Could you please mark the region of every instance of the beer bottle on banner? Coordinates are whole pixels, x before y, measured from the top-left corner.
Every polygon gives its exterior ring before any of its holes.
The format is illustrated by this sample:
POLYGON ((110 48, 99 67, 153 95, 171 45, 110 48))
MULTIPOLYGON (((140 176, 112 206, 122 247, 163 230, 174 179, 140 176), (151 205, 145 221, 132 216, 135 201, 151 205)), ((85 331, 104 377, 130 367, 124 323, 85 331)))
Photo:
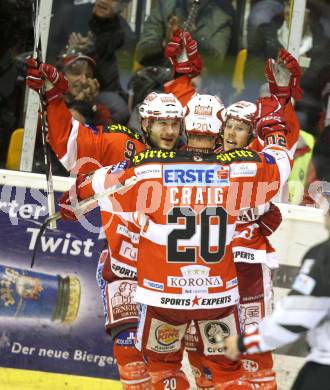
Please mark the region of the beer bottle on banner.
POLYGON ((58 321, 65 324, 70 324, 74 322, 77 316, 80 302, 80 282, 78 278, 72 275, 65 277, 58 275, 53 275, 28 271, 23 269, 14 268, 0 264, 0 317, 32 318, 47 319, 54 321, 58 321))

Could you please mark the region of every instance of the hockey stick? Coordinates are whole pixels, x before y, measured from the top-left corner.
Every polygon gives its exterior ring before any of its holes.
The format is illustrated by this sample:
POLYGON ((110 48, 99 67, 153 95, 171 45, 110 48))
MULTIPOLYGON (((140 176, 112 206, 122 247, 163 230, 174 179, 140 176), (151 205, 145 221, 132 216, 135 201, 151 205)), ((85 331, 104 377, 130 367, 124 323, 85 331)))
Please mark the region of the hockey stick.
MULTIPOLYGON (((46 110, 46 101, 44 95, 44 86, 39 92, 39 110, 41 118, 41 131, 43 148, 44 162, 46 171, 47 191, 47 195, 48 211, 49 215, 55 214, 55 199, 53 186, 52 169, 49 146, 47 141, 48 135, 48 124, 46 110)), ((40 25, 41 21, 40 14, 40 5, 39 0, 35 0, 34 7, 35 19, 34 17, 35 44, 33 56, 39 63, 44 62, 45 58, 43 58, 41 38, 40 25)), ((50 222, 50 229, 56 229, 56 220, 50 222)))
MULTIPOLYGON (((74 206, 72 206, 74 212, 77 218, 78 219, 88 211, 93 210, 97 205, 91 209, 90 206, 107 196, 111 195, 129 187, 137 183, 137 176, 132 176, 123 183, 119 183, 113 186, 101 193, 95 195, 78 203, 74 206)), ((51 215, 45 220, 40 229, 38 235, 36 239, 32 257, 31 262, 31 267, 32 269, 35 262, 37 248, 43 234, 45 230, 49 224, 58 220, 62 217, 60 212, 56 212, 51 215)))
POLYGON ((251 0, 246 0, 239 3, 241 13, 237 9, 237 11, 240 16, 238 21, 239 31, 237 42, 237 47, 238 51, 236 57, 232 79, 232 83, 231 84, 234 91, 232 93, 229 99, 229 104, 232 104, 235 99, 245 90, 244 76, 246 63, 248 54, 247 33, 247 26, 248 16, 250 12, 251 6, 251 0))
POLYGON ((186 20, 184 21, 183 26, 183 30, 186 31, 190 32, 191 29, 195 21, 200 3, 200 0, 194 0, 194 1, 190 9, 190 11, 186 20))

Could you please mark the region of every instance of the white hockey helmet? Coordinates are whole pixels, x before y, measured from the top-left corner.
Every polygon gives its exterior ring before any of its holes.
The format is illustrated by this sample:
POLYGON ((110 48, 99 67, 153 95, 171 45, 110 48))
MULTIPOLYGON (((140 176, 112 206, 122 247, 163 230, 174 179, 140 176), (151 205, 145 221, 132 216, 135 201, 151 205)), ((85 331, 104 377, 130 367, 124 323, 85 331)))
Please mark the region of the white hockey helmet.
POLYGON ((224 113, 224 117, 225 121, 230 118, 236 119, 237 120, 242 121, 252 127, 252 122, 254 115, 256 111, 256 105, 253 103, 246 101, 239 101, 235 103, 234 103, 227 107, 227 108, 224 113))
POLYGON ((220 99, 216 96, 204 94, 197 94, 192 98, 191 98, 186 107, 185 118, 185 126, 187 134, 205 135, 218 137, 222 126, 222 118, 221 113, 224 108, 224 105, 220 99))
POLYGON ((142 119, 154 119, 158 120, 163 119, 182 119, 184 112, 183 108, 179 100, 171 93, 167 94, 163 93, 150 92, 147 96, 139 106, 139 113, 142 119))

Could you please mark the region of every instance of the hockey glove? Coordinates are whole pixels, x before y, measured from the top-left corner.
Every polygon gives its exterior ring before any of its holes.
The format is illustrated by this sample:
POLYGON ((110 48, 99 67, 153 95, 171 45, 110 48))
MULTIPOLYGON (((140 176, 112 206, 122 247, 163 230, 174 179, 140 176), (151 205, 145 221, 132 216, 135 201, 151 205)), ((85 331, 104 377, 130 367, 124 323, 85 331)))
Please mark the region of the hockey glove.
POLYGON ((49 64, 44 63, 40 63, 39 69, 44 77, 59 91, 64 94, 68 92, 68 82, 63 73, 59 72, 58 71, 55 67, 49 64))
POLYGON ((54 101, 59 100, 63 94, 68 92, 68 82, 62 73, 58 72, 54 66, 47 64, 43 63, 42 62, 38 68, 38 62, 31 57, 26 60, 28 69, 27 70, 27 75, 26 82, 29 87, 39 93, 44 85, 44 79, 48 80, 54 87, 45 92, 45 97, 47 103, 54 101))
POLYGON ((43 88, 44 84, 44 80, 42 79, 42 75, 38 67, 37 61, 31 57, 30 57, 26 59, 27 70, 26 83, 28 87, 39 93, 39 91, 43 88))
POLYGON ((59 211, 63 220, 66 220, 77 221, 78 219, 75 213, 74 208, 73 206, 77 204, 81 199, 79 199, 78 192, 79 187, 82 183, 85 180, 86 176, 78 173, 77 178, 75 184, 67 191, 63 193, 59 200, 59 205, 60 209, 59 211))
POLYGON ((259 225, 260 229, 260 233, 264 236, 269 236, 277 230, 277 229, 280 225, 282 221, 282 215, 280 210, 275 204, 271 203, 270 202, 270 207, 268 211, 259 218, 257 222, 259 225))
POLYGON ((300 84, 301 72, 300 67, 297 61, 289 52, 282 48, 279 52, 278 57, 279 64, 276 70, 275 67, 275 61, 270 58, 266 61, 265 70, 265 76, 268 81, 269 85, 270 92, 275 95, 280 99, 285 99, 285 101, 292 97, 296 100, 300 100, 302 96, 302 89, 300 88, 300 84))
POLYGON ((283 108, 278 99, 274 94, 269 97, 258 98, 256 105, 257 107, 253 121, 255 130, 257 135, 263 140, 270 134, 277 132, 286 133, 288 129, 286 124, 283 118, 283 108))
POLYGON ((172 64, 174 72, 178 74, 186 74, 192 78, 197 76, 201 73, 203 65, 201 57, 198 51, 197 42, 191 37, 190 33, 186 32, 182 30, 178 29, 173 35, 171 40, 168 44, 165 49, 165 56, 169 59, 172 64))

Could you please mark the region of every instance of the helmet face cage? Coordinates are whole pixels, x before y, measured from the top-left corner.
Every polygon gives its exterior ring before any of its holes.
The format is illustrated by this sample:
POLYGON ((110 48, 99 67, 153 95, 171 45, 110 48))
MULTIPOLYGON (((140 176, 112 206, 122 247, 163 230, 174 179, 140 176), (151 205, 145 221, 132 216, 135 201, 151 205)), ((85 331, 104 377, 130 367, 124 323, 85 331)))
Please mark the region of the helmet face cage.
POLYGON ((152 124, 156 120, 180 119, 180 134, 182 133, 183 127, 183 108, 181 104, 177 98, 171 93, 170 94, 151 92, 153 93, 148 94, 139 107, 139 112, 141 120, 142 121, 147 119, 146 130, 142 128, 148 135, 152 124))
POLYGON ((185 120, 185 124, 186 132, 188 136, 191 134, 202 136, 207 136, 218 137, 222 126, 221 112, 224 108, 222 101, 217 96, 209 95, 202 95, 196 94, 188 103, 186 107, 185 120))

